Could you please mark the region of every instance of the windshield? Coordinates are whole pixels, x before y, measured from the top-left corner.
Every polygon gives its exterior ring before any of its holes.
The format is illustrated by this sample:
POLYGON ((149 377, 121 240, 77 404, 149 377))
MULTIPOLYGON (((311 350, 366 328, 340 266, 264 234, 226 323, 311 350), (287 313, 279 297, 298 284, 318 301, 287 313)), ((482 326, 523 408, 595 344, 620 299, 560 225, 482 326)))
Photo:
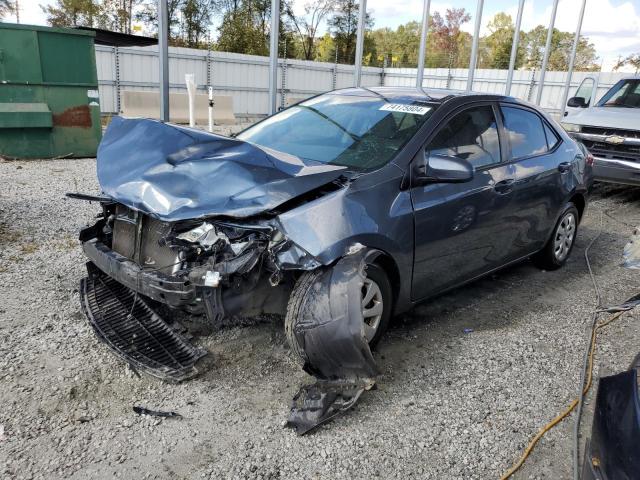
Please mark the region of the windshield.
POLYGON ((362 170, 378 168, 390 161, 396 154, 413 136, 435 110, 436 105, 422 102, 390 101, 382 97, 375 97, 329 94, 313 98, 274 115, 240 133, 238 139, 314 161, 350 167, 356 170, 362 170))
POLYGON ((640 108, 640 79, 634 79, 632 80, 622 80, 612 87, 599 102, 597 106, 610 107, 635 108, 640 108))

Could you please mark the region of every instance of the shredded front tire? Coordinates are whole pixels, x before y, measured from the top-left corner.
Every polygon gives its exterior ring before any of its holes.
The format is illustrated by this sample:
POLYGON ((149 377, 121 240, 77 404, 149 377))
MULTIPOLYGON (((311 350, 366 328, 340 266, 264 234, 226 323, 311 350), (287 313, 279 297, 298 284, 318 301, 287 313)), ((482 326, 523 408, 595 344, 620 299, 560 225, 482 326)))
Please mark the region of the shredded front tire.
POLYGON ((304 305, 306 296, 318 278, 323 273, 322 269, 312 271, 303 273, 296 282, 291 293, 288 303, 285 319, 285 334, 288 342, 297 360, 303 364, 308 360, 303 348, 299 344, 295 335, 294 328, 296 321, 299 316, 304 305))

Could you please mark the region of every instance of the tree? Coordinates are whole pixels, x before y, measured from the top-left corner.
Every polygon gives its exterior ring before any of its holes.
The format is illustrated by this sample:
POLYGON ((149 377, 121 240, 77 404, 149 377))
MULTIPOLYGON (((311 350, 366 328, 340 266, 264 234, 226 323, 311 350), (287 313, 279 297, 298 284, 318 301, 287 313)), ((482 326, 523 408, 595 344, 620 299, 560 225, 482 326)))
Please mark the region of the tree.
POLYGON ((623 59, 619 59, 613 69, 616 71, 623 67, 628 65, 634 68, 636 73, 640 72, 640 53, 635 53, 637 54, 632 54, 628 56, 623 59))
MULTIPOLYGON (((225 0, 227 4, 227 9, 224 14, 219 30, 219 35, 216 47, 218 50, 241 53, 267 56, 269 53, 269 41, 271 17, 271 0, 239 0, 235 1, 225 0)), ((286 52, 286 58, 296 58, 296 40, 289 24, 286 20, 286 8, 283 0, 281 0, 279 31, 279 51, 282 56, 286 52)))
POLYGON ((302 48, 303 58, 306 60, 311 60, 315 58, 315 44, 317 32, 320 25, 323 21, 334 9, 335 0, 320 0, 313 3, 306 3, 304 7, 305 14, 301 16, 295 15, 291 0, 285 3, 285 12, 299 38, 299 42, 302 48))
MULTIPOLYGON (((562 32, 554 28, 552 35, 551 45, 548 65, 547 69, 551 71, 567 71, 574 39, 574 33, 568 32, 562 32)), ((526 68, 531 69, 540 68, 544 54, 548 29, 539 25, 525 35, 526 43, 526 58, 524 64, 526 68)), ((595 47, 586 38, 581 36, 578 43, 574 68, 578 71, 595 71, 599 69, 595 47)))
POLYGON ((15 5, 13 1, 11 0, 0 0, 0 19, 1 19, 10 14, 14 13, 15 5))
POLYGON ((324 62, 335 62, 335 53, 336 51, 334 42, 331 34, 327 32, 323 36, 316 40, 315 45, 315 55, 314 60, 324 62))
POLYGON ((446 66, 450 68, 461 66, 463 68, 468 61, 467 52, 470 51, 471 36, 465 32, 461 32, 461 26, 469 21, 471 17, 464 8, 452 8, 446 10, 444 19, 439 12, 434 12, 432 19, 430 31, 431 33, 429 51, 437 54, 435 55, 427 56, 427 66, 446 66))
POLYGON ((98 6, 99 13, 96 18, 97 26, 108 30, 131 34, 132 30, 133 9, 140 4, 142 0, 101 0, 98 6))
POLYGON ((140 4, 141 0, 57 0, 54 5, 39 5, 47 17, 47 23, 52 26, 64 27, 77 26, 84 26, 95 27, 125 33, 131 33, 131 24, 134 7, 140 4))
POLYGON ((95 27, 97 22, 97 18, 100 14, 100 6, 96 0, 56 0, 56 3, 52 5, 40 5, 40 7, 47 17, 47 23, 52 26, 57 27, 84 26, 95 27))
POLYGON ((183 17, 182 29, 183 33, 183 38, 187 47, 199 47, 201 43, 207 36, 214 12, 214 3, 210 0, 183 0, 181 12, 183 17))
POLYGON ((395 31, 388 28, 375 29, 370 35, 375 47, 376 55, 375 62, 370 63, 378 66, 401 67, 405 66, 416 67, 419 47, 421 26, 418 22, 412 21, 398 27, 395 31))
POLYGON ((216 48, 222 51, 266 56, 268 53, 268 40, 266 32, 261 23, 255 21, 254 12, 246 4, 238 8, 225 12, 219 31, 219 35, 216 48))
MULTIPOLYGON (((515 28, 511 16, 502 12, 495 15, 488 25, 489 35, 482 39, 479 63, 479 68, 488 68, 505 69, 509 66, 515 28)), ((523 46, 524 40, 524 34, 520 31, 520 38, 516 57, 515 68, 519 68, 523 64, 525 49, 523 46)))
MULTIPOLYGON (((192 48, 208 47, 207 40, 210 27, 214 16, 219 13, 221 3, 214 0, 168 0, 167 9, 169 36, 169 43, 174 46, 182 46, 192 48)), ((146 25, 151 26, 149 34, 157 35, 158 16, 156 0, 146 0, 135 16, 136 20, 140 21, 146 25)))
MULTIPOLYGON (((140 9, 135 15, 135 19, 150 28, 145 29, 149 35, 157 36, 158 26, 158 22, 157 1, 153 0, 147 0, 142 4, 140 9)), ((169 40, 170 44, 174 44, 174 40, 179 37, 180 33, 179 29, 180 25, 180 21, 178 15, 183 0, 167 0, 167 11, 169 35, 169 40)))
MULTIPOLYGON (((334 13, 327 21, 328 29, 332 32, 334 43, 334 48, 337 49, 338 57, 338 61, 354 64, 355 60, 355 51, 359 10, 359 4, 354 0, 337 0, 334 13)), ((371 16, 368 13, 365 18, 365 29, 370 29, 374 22, 371 16)), ((371 47, 371 38, 368 43, 365 40, 365 46, 371 47)), ((365 47, 363 55, 367 55, 367 50, 365 47)))

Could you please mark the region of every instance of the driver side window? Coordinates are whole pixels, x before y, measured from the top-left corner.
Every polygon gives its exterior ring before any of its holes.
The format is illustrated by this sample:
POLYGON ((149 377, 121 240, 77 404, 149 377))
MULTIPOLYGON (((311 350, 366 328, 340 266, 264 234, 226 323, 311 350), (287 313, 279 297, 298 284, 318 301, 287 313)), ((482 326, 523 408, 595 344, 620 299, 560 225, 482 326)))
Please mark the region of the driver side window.
POLYGON ((493 108, 488 105, 468 109, 454 116, 436 135, 426 148, 427 154, 435 154, 453 156, 469 161, 476 170, 494 164, 500 163, 501 157, 498 130, 493 108))
POLYGON ((578 88, 576 92, 575 97, 583 98, 585 101, 585 105, 588 106, 590 105, 592 93, 595 83, 594 79, 587 77, 582 82, 578 88))

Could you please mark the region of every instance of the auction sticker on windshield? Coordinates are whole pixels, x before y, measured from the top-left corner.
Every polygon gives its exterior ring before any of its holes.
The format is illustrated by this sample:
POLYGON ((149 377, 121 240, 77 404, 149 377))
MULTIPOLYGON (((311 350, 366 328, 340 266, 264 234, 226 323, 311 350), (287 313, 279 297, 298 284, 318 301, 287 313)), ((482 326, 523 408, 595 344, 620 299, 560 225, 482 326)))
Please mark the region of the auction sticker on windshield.
POLYGON ((423 115, 430 111, 431 107, 415 105, 414 105, 388 103, 384 105, 378 110, 396 112, 409 113, 419 115, 423 115))

